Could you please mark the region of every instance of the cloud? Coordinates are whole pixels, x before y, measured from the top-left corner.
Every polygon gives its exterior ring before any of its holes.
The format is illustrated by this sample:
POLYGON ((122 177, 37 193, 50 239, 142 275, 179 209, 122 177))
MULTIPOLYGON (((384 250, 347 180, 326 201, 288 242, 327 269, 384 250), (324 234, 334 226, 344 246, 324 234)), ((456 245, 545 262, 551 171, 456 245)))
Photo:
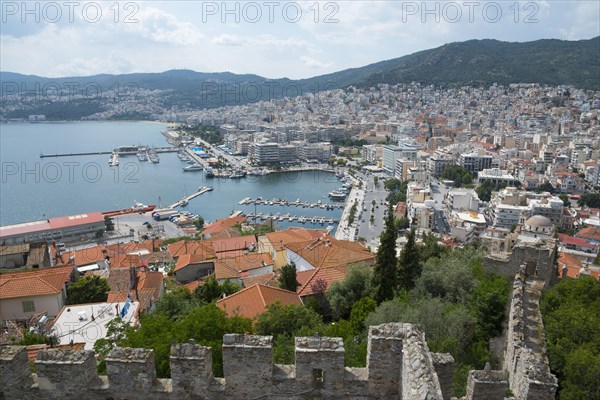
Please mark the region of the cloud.
POLYGON ((309 68, 314 69, 323 69, 331 67, 334 64, 330 62, 329 63, 325 63, 312 58, 305 56, 300 57, 302 63, 309 68))

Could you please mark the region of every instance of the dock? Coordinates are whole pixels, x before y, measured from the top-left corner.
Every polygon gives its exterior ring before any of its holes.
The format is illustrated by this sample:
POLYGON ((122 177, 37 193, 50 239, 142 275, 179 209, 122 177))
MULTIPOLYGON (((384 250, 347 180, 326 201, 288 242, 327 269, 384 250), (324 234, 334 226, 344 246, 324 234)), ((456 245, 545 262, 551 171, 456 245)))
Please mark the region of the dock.
POLYGON ((166 207, 169 209, 174 209, 185 204, 191 200, 203 194, 212 190, 213 189, 209 187, 205 187, 200 189, 196 192, 190 195, 183 198, 169 206, 166 207))
POLYGON ((110 158, 109 162, 109 166, 113 167, 119 165, 119 154, 116 152, 112 152, 111 158, 110 158))
MULTIPOLYGON (((40 153, 40 158, 62 157, 81 156, 104 155, 111 154, 118 151, 114 149, 110 151, 88 152, 64 153, 60 153, 48 154, 40 153)), ((176 152, 179 150, 177 147, 161 147, 155 149, 157 153, 161 153, 176 152)), ((135 155, 137 152, 131 152, 133 153, 119 154, 122 155, 135 155)))
POLYGON ((302 201, 298 199, 294 201, 290 201, 287 199, 280 198, 268 199, 263 199, 260 197, 254 199, 249 197, 246 197, 238 202, 238 204, 243 205, 254 204, 258 205, 275 206, 291 206, 307 208, 318 208, 330 210, 337 209, 343 209, 345 205, 344 203, 324 203, 320 201, 314 202, 302 201))
POLYGON ((306 223, 319 224, 323 225, 326 223, 330 224, 334 224, 338 222, 338 219, 329 217, 313 216, 293 215, 289 213, 284 214, 276 213, 275 214, 269 213, 264 214, 262 213, 249 213, 244 215, 249 219, 257 220, 257 219, 261 220, 286 221, 292 222, 296 220, 302 224, 306 223))

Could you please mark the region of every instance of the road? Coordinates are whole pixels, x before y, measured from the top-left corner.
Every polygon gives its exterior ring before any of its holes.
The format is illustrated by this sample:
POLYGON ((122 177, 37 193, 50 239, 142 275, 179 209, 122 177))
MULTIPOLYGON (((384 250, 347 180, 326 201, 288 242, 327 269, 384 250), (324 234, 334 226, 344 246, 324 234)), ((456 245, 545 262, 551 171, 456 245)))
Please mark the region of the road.
POLYGON ((444 211, 445 198, 449 190, 449 188, 443 184, 437 181, 433 180, 430 185, 430 188, 432 197, 435 201, 435 212, 434 231, 439 233, 446 234, 450 234, 450 227, 445 216, 444 211))
POLYGON ((372 174, 364 174, 358 171, 355 176, 363 182, 363 189, 359 191, 362 197, 359 202, 359 208, 355 221, 349 228, 349 236, 348 240, 356 240, 360 238, 364 239, 367 246, 370 246, 373 250, 377 248, 379 244, 379 238, 384 226, 385 213, 387 212, 387 207, 385 203, 388 192, 384 187, 384 183, 380 177, 377 186, 375 186, 372 174), (373 222, 371 222, 371 216, 373 216, 373 222))

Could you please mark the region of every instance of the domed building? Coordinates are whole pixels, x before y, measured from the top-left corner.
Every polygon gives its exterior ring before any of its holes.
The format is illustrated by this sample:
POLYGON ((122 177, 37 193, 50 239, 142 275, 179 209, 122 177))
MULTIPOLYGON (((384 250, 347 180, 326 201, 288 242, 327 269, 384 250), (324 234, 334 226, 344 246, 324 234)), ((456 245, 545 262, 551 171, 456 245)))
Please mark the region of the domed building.
POLYGON ((555 229, 554 225, 550 219, 544 216, 540 215, 534 215, 525 221, 520 233, 520 236, 524 236, 532 238, 549 238, 553 237, 555 229))

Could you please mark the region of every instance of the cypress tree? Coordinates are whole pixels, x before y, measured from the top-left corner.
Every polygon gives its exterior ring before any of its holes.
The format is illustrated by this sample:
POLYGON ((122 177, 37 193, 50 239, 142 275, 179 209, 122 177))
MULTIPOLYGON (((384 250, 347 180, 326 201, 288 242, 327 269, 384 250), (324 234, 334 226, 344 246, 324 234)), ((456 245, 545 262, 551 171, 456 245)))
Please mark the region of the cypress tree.
POLYGON ((390 202, 386 219, 384 229, 380 237, 380 245, 377 251, 376 262, 374 267, 373 280, 373 285, 375 292, 374 297, 378 304, 384 301, 394 298, 394 289, 397 281, 396 262, 397 264, 396 247, 397 232, 395 226, 392 206, 390 202))
POLYGON ((400 254, 398 261, 398 270, 397 274, 398 278, 398 285, 399 289, 411 290, 414 286, 417 279, 421 274, 421 264, 419 248, 416 243, 416 233, 413 227, 407 235, 407 241, 400 254))
POLYGON ((292 262, 283 266, 281 270, 281 274, 279 280, 279 287, 283 289, 295 292, 299 285, 296 278, 296 264, 292 262))

